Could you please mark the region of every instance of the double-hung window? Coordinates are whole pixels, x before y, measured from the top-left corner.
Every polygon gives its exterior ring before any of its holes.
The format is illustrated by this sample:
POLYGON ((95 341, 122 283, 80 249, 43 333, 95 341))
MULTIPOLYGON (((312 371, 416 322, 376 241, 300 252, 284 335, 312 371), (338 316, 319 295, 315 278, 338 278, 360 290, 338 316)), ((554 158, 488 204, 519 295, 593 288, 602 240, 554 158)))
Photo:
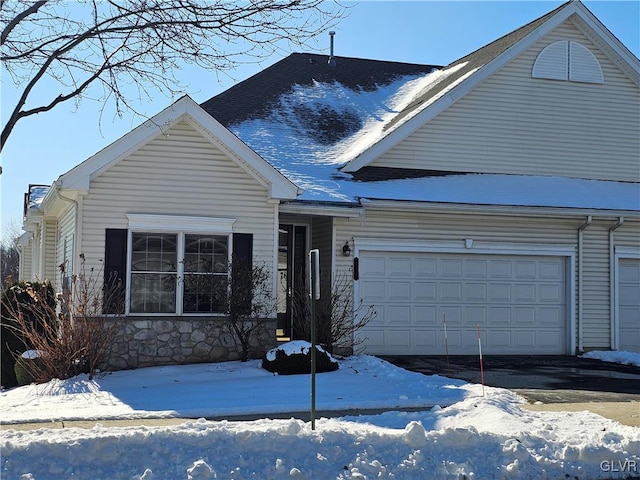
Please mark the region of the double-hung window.
POLYGON ((180 217, 145 215, 129 215, 129 294, 128 309, 130 314, 195 314, 199 313, 218 314, 224 313, 229 282, 233 220, 192 217, 180 217))

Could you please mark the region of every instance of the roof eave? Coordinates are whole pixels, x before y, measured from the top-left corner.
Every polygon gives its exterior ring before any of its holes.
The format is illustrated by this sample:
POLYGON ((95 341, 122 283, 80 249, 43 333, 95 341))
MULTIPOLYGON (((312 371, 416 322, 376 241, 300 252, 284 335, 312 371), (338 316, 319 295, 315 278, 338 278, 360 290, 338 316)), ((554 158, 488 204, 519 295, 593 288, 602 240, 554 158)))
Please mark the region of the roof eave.
POLYGON ((364 208, 377 208, 411 210, 427 210, 432 213, 449 213, 453 212, 460 213, 480 213, 488 215, 514 215, 532 217, 544 217, 567 218, 581 217, 587 215, 600 218, 615 219, 621 217, 632 220, 640 220, 640 210, 604 209, 581 207, 533 206, 500 204, 478 204, 420 201, 362 198, 361 203, 364 208))

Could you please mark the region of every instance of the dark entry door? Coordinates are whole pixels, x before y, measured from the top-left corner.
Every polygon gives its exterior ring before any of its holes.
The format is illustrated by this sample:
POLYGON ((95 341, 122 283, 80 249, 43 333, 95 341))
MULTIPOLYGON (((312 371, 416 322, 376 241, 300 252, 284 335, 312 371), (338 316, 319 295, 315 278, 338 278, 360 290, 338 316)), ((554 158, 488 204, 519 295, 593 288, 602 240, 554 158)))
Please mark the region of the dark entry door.
POLYGON ((279 228, 278 275, 277 308, 277 327, 276 336, 281 340, 296 339, 293 327, 295 321, 294 315, 296 311, 294 307, 295 299, 304 294, 306 282, 307 227, 303 225, 281 224, 279 228))

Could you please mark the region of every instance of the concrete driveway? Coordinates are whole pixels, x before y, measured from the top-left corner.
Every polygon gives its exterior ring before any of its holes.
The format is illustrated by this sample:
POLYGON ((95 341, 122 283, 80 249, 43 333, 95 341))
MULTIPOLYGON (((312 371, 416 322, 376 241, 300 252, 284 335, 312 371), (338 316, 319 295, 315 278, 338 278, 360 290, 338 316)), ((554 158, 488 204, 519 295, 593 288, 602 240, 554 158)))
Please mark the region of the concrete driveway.
MULTIPOLYGON (((603 362, 598 360, 567 356, 484 356, 484 384, 490 386, 510 389, 527 399, 531 410, 588 410, 632 426, 640 426, 640 367, 603 362)), ((430 375, 437 374, 476 383, 481 381, 479 358, 475 356, 433 356, 383 356, 385 360, 406 369, 430 375)))

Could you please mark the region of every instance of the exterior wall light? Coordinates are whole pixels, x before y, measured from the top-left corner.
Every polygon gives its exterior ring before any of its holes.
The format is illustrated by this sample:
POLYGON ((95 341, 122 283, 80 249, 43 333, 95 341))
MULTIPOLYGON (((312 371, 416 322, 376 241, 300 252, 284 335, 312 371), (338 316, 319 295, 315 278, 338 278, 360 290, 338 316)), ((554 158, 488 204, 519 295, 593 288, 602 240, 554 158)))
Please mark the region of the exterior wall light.
POLYGON ((343 245, 342 249, 342 253, 344 257, 349 257, 351 254, 351 248, 349 245, 348 241, 343 245))

